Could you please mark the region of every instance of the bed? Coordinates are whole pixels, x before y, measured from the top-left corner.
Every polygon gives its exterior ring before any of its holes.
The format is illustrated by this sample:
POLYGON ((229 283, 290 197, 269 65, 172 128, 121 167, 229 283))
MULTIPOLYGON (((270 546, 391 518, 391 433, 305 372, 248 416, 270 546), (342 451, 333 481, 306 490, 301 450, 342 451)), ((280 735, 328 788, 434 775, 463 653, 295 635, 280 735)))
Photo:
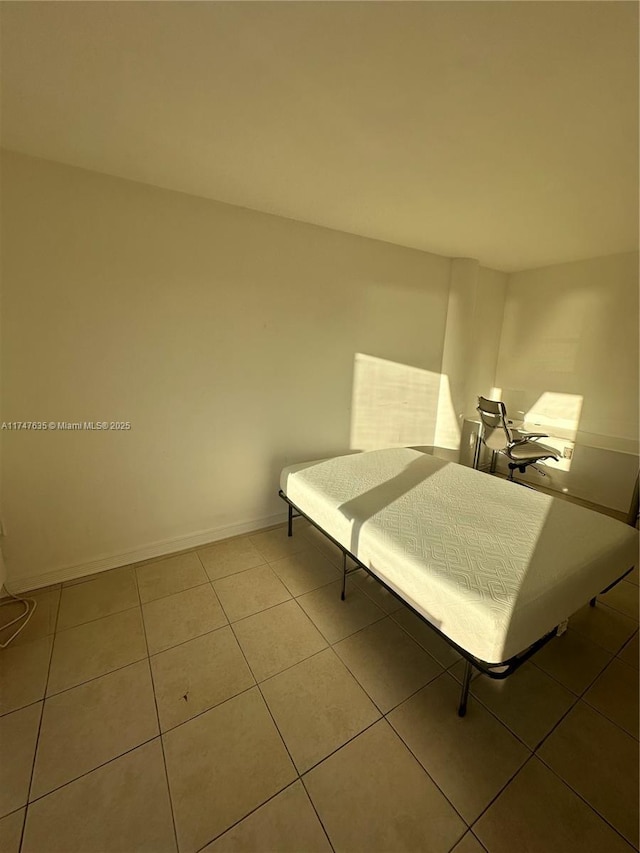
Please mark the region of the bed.
POLYGON ((466 662, 458 714, 464 716, 473 666, 493 678, 505 678, 560 631, 570 615, 621 580, 636 564, 639 536, 634 528, 594 511, 410 448, 389 448, 289 466, 281 472, 280 495, 288 504, 290 536, 294 517, 304 516, 340 548, 343 554, 343 600, 347 574, 361 566, 402 600, 462 655, 466 662), (346 558, 356 563, 350 569, 346 558))

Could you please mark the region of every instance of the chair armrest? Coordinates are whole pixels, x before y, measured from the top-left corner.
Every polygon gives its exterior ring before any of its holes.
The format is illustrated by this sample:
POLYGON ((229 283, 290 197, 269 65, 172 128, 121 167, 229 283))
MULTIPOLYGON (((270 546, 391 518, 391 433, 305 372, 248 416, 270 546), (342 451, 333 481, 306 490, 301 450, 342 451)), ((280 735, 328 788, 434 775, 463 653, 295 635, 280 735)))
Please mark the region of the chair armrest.
POLYGON ((536 440, 542 438, 547 438, 550 436, 548 434, 536 433, 532 433, 526 432, 519 430, 512 430, 520 437, 515 441, 519 442, 531 440, 536 440))
POLYGON ((513 440, 509 446, 513 447, 524 444, 533 443, 538 440, 536 439, 549 437, 545 434, 527 433, 520 433, 521 437, 513 440))

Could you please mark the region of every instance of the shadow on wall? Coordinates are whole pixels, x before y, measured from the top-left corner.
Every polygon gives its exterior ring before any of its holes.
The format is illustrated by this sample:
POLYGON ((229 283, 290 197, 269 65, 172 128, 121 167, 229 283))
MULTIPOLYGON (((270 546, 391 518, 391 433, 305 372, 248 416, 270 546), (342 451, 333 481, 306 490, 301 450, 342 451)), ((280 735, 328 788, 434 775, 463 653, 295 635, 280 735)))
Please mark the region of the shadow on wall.
POLYGON ((390 447, 431 446, 458 449, 460 441, 460 426, 452 404, 448 377, 440 373, 356 352, 354 359, 350 443, 351 450, 371 450, 390 447))

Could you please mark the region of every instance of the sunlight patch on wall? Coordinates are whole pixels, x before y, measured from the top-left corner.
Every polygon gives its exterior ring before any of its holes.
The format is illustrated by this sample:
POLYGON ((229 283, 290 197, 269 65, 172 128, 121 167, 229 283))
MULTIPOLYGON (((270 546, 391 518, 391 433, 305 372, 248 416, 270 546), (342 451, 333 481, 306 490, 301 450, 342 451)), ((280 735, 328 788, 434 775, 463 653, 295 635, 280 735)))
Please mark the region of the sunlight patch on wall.
POLYGON ((526 411, 524 420, 527 425, 532 425, 541 427, 552 435, 561 437, 574 441, 578 432, 583 402, 583 396, 574 394, 551 392, 543 392, 536 402, 526 411))
POLYGON ((398 447, 434 444, 438 407, 441 390, 441 374, 404 364, 398 363, 357 352, 354 361, 350 445, 352 450, 370 450, 388 447, 398 447))

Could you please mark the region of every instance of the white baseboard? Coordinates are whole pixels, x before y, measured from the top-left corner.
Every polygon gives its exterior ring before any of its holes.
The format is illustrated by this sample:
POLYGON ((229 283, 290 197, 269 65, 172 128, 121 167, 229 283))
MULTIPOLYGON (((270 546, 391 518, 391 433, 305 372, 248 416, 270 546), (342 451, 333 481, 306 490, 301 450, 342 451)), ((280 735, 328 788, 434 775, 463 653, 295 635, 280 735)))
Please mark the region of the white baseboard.
POLYGON ((261 519, 220 528, 210 529, 186 536, 169 539, 147 545, 137 549, 104 557, 85 563, 59 568, 32 576, 17 578, 7 578, 6 588, 16 594, 98 573, 103 571, 157 558, 165 557, 175 553, 206 545, 224 539, 249 533, 283 523, 287 517, 286 513, 279 513, 261 519))

